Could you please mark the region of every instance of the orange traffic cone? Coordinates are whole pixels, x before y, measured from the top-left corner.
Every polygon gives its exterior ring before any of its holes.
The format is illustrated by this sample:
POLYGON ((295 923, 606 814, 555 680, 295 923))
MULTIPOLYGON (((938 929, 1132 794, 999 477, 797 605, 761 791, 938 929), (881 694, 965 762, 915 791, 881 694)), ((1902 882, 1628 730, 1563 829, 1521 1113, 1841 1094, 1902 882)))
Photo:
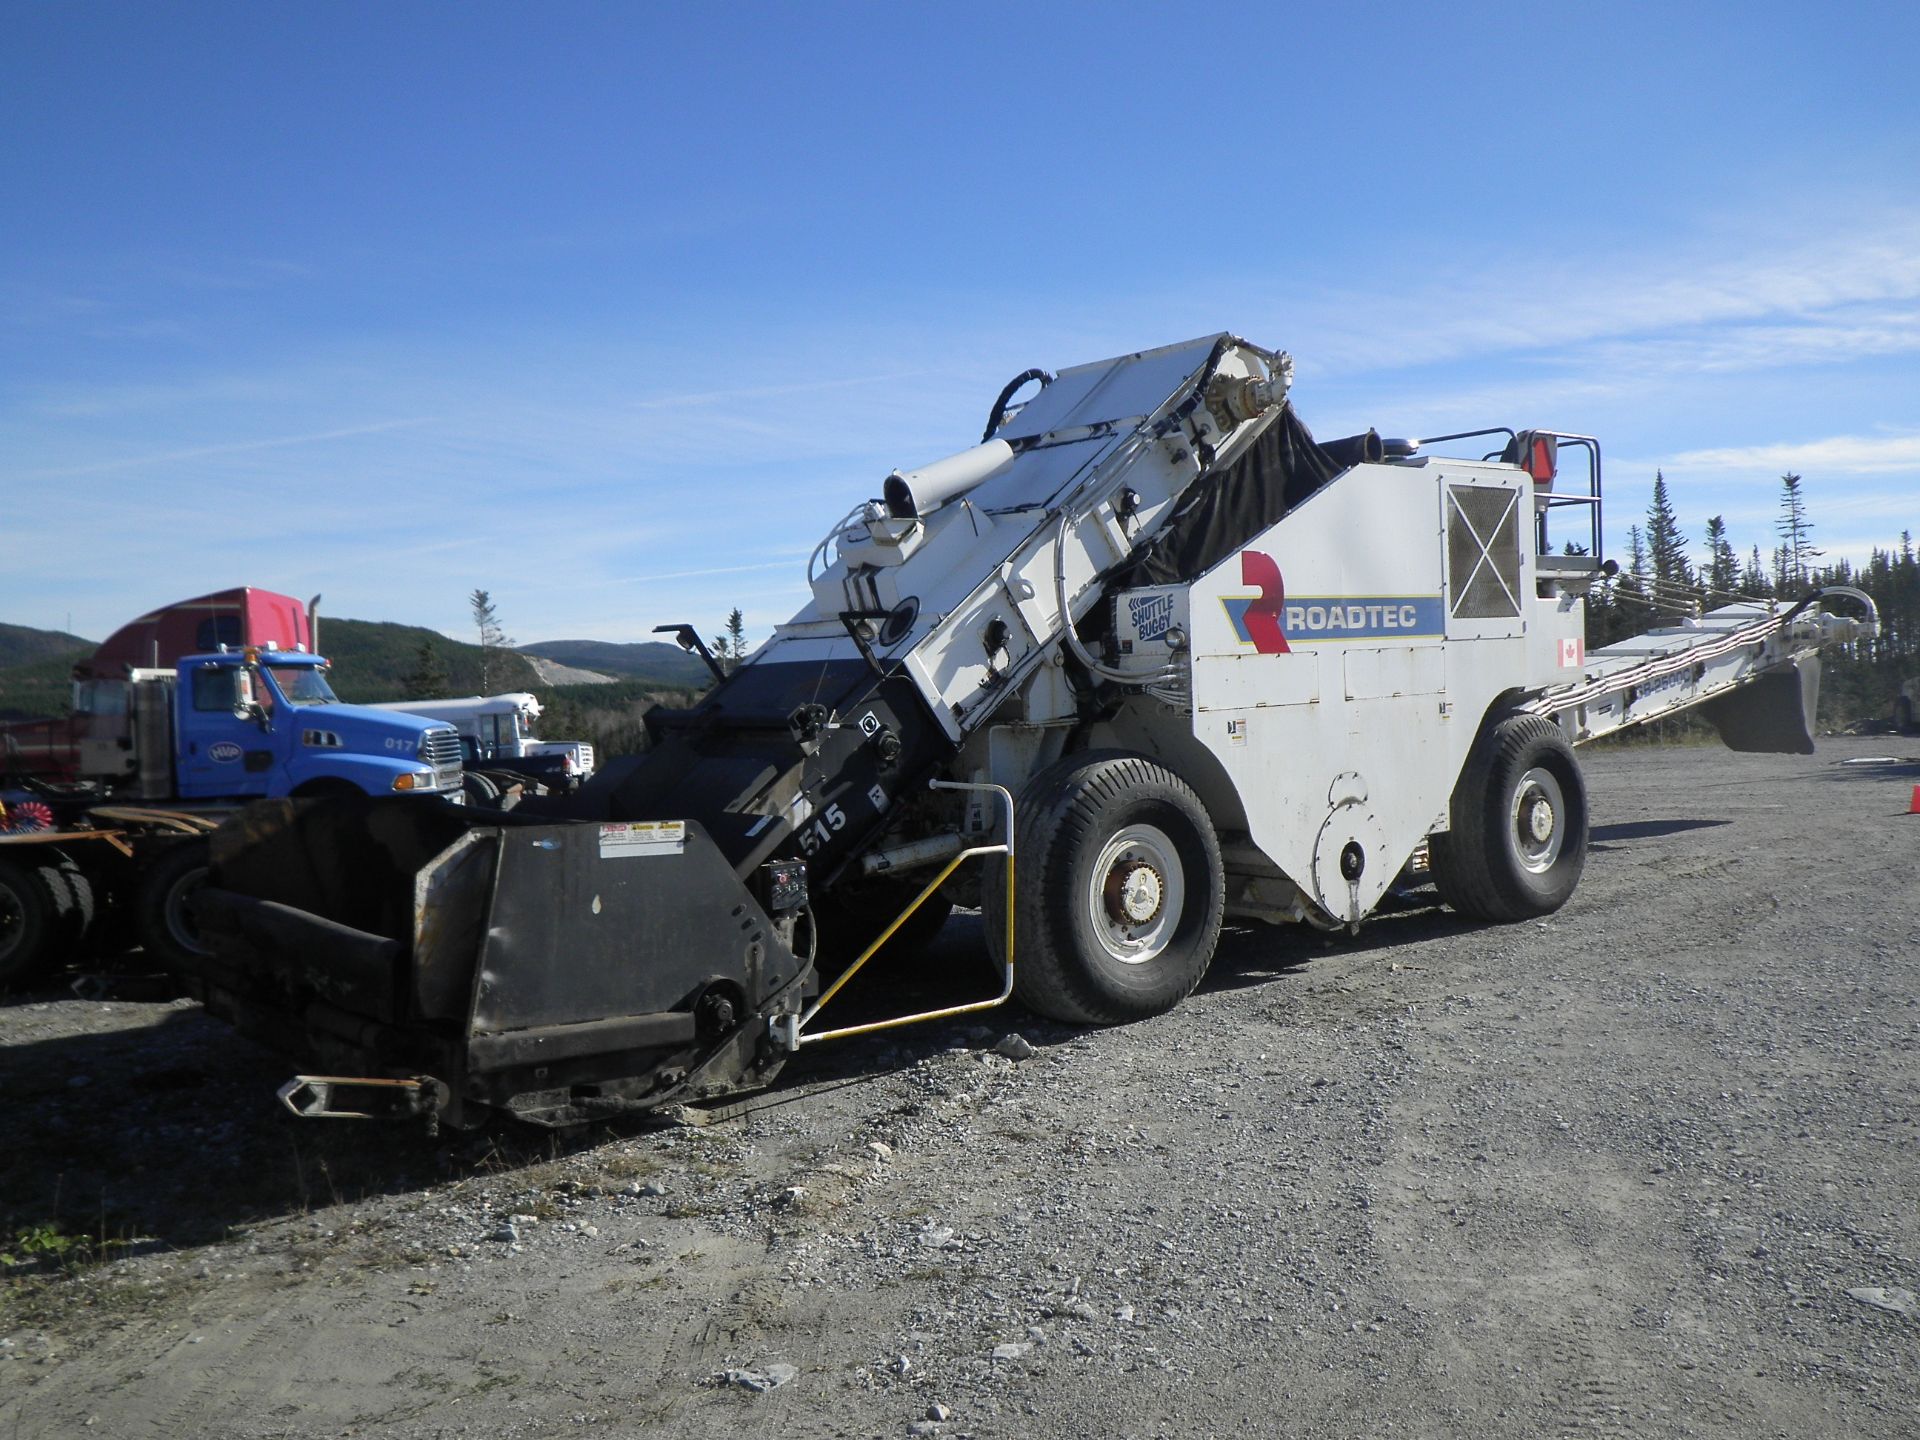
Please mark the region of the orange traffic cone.
POLYGON ((1914 787, 1912 798, 1910 805, 1909 814, 1920 814, 1920 784, 1914 787))

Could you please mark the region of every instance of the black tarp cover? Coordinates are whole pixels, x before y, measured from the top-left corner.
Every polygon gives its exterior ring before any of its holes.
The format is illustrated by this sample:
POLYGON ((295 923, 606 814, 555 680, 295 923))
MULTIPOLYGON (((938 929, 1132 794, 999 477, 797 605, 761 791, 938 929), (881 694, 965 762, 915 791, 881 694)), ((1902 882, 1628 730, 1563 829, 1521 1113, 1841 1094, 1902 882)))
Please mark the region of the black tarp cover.
POLYGON ((1246 451, 1230 463, 1198 479, 1181 498, 1167 524, 1146 548, 1120 565, 1111 576, 1112 589, 1124 589, 1188 581, 1204 573, 1272 524, 1351 463, 1318 444, 1289 402, 1246 451))

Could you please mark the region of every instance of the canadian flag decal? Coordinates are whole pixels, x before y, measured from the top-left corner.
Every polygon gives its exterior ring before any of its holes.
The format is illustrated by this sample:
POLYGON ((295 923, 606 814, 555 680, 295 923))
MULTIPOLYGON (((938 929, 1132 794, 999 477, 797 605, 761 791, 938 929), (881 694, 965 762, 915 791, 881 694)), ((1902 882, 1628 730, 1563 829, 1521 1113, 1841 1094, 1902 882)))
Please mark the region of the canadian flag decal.
POLYGON ((1559 668, 1580 668, 1584 662, 1584 644, 1580 638, 1562 638, 1559 643, 1559 668))

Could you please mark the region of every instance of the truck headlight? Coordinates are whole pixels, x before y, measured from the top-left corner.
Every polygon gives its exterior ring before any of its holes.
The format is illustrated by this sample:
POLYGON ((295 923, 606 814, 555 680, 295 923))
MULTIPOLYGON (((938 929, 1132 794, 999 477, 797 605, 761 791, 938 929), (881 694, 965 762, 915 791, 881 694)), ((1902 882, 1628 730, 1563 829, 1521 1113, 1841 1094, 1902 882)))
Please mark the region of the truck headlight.
POLYGON ((403 773, 395 777, 392 782, 392 789, 399 792, 433 790, 436 786, 436 773, 429 769, 403 773))

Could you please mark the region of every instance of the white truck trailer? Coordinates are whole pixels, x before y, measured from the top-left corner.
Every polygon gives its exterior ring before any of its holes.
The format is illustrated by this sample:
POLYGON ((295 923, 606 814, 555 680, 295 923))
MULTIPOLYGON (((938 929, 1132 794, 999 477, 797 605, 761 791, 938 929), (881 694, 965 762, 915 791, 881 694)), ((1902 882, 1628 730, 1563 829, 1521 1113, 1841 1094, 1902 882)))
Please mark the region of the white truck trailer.
POLYGON ((1699 705, 1734 747, 1806 750, 1819 647, 1872 632, 1876 618, 1828 614, 1821 602, 1730 607, 1621 646, 1585 651, 1584 596, 1602 579, 1600 446, 1582 436, 1483 430, 1420 445, 1367 434, 1320 445, 1293 412, 1288 357, 1224 334, 1014 381, 996 400, 980 445, 890 476, 827 531, 809 563, 810 603, 692 710, 665 718, 648 755, 611 763, 575 798, 527 803, 508 817, 388 805, 260 805, 216 836, 199 987, 210 1008, 317 1065, 282 1094, 302 1114, 418 1113, 467 1124, 493 1110, 556 1125, 764 1084, 801 1045, 1018 1000, 1065 1022, 1135 1021, 1174 1006, 1202 979, 1228 917, 1356 928, 1422 854, 1444 901, 1473 920, 1508 921, 1552 912, 1573 894, 1585 859, 1588 809, 1574 745, 1623 726, 1699 705), (999 984, 979 999, 832 1028, 821 1016, 891 935, 953 899, 979 902, 999 984), (819 910, 865 920, 857 955, 836 976, 821 959, 819 910))

